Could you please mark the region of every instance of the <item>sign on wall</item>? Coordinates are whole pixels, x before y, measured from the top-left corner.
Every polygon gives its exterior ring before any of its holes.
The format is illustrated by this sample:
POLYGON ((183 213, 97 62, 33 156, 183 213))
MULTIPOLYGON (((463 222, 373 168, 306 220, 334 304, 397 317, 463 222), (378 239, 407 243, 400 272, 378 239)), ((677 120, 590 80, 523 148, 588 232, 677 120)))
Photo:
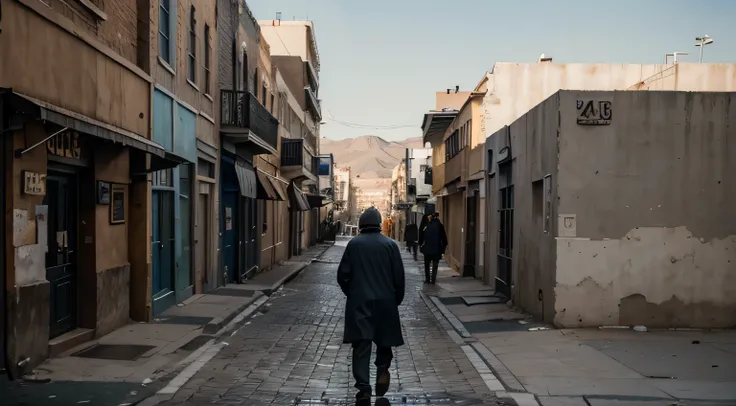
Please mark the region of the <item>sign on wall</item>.
POLYGON ((26 170, 22 171, 23 187, 23 194, 30 195, 45 196, 46 192, 46 174, 38 173, 26 170))
POLYGON ((110 224, 121 224, 125 223, 126 218, 125 207, 125 189, 123 185, 113 185, 111 190, 110 205, 110 224))
POLYGON ((66 131, 57 135, 48 141, 47 142, 47 149, 48 153, 56 156, 74 159, 78 160, 81 159, 81 148, 79 140, 79 134, 75 131, 66 131))
POLYGON ((610 125, 612 120, 612 105, 611 101, 583 100, 577 100, 577 125, 610 125))

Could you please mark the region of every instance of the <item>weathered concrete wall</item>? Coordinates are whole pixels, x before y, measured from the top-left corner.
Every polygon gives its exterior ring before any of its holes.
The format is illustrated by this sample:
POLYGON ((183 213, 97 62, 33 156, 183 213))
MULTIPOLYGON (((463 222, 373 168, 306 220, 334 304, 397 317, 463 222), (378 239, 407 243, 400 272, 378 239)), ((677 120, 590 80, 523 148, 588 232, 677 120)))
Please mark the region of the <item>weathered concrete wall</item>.
POLYGON ((558 229, 555 323, 566 327, 619 324, 642 324, 659 327, 736 327, 736 216, 732 213, 736 203, 736 143, 729 142, 736 122, 736 93, 636 92, 561 92, 559 97, 561 124, 559 135, 559 215, 562 226, 558 229), (612 117, 610 125, 589 126, 577 125, 577 100, 611 101, 612 117))
MULTIPOLYGON (((536 317, 551 320, 554 313, 554 279, 556 250, 554 225, 550 224, 549 229, 545 233, 543 199, 539 200, 539 188, 543 186, 545 176, 550 175, 551 196, 555 196, 556 190, 557 143, 556 138, 558 126, 557 107, 557 97, 553 96, 511 124, 507 133, 506 128, 502 128, 486 140, 486 149, 493 152, 493 167, 495 174, 490 177, 486 200, 486 231, 488 239, 486 251, 488 281, 498 276, 499 228, 500 188, 504 186, 499 177, 497 159, 502 149, 510 146, 510 157, 512 161, 512 182, 514 186, 513 244, 512 256, 512 295, 515 303, 536 317)), ((555 218, 555 205, 552 203, 550 217, 555 218)))

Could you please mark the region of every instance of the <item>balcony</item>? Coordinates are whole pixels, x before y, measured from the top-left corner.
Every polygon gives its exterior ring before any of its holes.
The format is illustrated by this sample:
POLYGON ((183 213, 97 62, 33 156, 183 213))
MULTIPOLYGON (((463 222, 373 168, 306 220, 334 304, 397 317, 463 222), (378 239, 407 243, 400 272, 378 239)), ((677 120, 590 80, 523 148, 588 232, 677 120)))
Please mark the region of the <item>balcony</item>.
POLYGON ((277 154, 278 130, 278 121, 257 99, 254 95, 249 92, 228 90, 221 90, 221 132, 225 135, 239 148, 246 148, 254 154, 277 154))
POLYGON ((467 181, 467 153, 470 148, 464 148, 446 162, 445 171, 445 183, 446 185, 453 182, 458 181, 462 183, 467 181))
POLYGON ((432 193, 436 195, 445 185, 445 168, 446 164, 442 164, 432 168, 432 193))
POLYGON ((433 179, 433 169, 432 167, 428 167, 425 169, 424 176, 424 183, 427 185, 432 185, 433 179))
POLYGON ((313 168, 313 157, 306 148, 305 143, 303 139, 290 139, 282 138, 281 143, 281 168, 282 176, 289 180, 310 180, 316 183, 317 179, 316 171, 313 168))
POLYGON ((307 75, 307 81, 313 89, 319 89, 319 82, 318 75, 316 70, 310 61, 303 61, 304 69, 307 75))
POLYGON ((307 104, 308 109, 315 121, 320 122, 322 119, 321 108, 320 103, 311 87, 308 86, 304 88, 305 93, 305 97, 307 104))

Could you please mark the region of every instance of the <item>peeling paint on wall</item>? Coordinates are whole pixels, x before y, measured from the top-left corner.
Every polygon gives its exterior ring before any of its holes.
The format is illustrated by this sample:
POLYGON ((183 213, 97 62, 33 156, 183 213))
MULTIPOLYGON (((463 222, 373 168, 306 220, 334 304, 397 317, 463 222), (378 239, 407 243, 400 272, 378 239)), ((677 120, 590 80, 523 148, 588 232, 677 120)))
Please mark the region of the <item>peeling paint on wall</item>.
POLYGON ((557 268, 555 292, 555 324, 566 327, 639 324, 684 327, 736 327, 736 235, 704 242, 697 238, 685 227, 668 228, 648 227, 632 229, 620 240, 596 240, 558 237, 557 242, 557 268), (641 315, 648 315, 644 321, 641 315))

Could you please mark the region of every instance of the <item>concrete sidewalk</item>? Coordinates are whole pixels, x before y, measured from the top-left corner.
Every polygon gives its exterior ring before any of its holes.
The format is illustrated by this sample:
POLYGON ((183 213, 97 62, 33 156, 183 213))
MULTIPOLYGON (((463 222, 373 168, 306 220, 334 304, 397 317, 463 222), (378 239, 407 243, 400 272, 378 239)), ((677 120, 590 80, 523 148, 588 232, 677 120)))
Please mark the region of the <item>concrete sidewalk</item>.
POLYGON ((291 278, 295 276, 323 253, 332 244, 319 244, 306 250, 300 255, 257 275, 243 284, 229 284, 206 294, 198 294, 159 315, 150 323, 129 324, 103 337, 79 346, 50 359, 34 370, 35 374, 27 379, 12 382, 2 381, 0 387, 4 399, 10 399, 12 405, 71 404, 88 401, 92 404, 110 405, 131 404, 148 396, 160 388, 170 375, 187 365, 203 345, 223 334, 228 324, 247 310, 254 310, 265 302, 268 296, 291 278))
POLYGON ((507 305, 491 288, 472 278, 462 278, 442 263, 436 286, 426 292, 459 334, 482 356, 510 393, 515 394, 518 402, 523 397, 527 405, 560 406, 587 406, 622 405, 650 406, 671 405, 736 405, 736 331, 692 331, 652 330, 642 333, 620 328, 580 329, 558 329, 535 321, 507 305))

